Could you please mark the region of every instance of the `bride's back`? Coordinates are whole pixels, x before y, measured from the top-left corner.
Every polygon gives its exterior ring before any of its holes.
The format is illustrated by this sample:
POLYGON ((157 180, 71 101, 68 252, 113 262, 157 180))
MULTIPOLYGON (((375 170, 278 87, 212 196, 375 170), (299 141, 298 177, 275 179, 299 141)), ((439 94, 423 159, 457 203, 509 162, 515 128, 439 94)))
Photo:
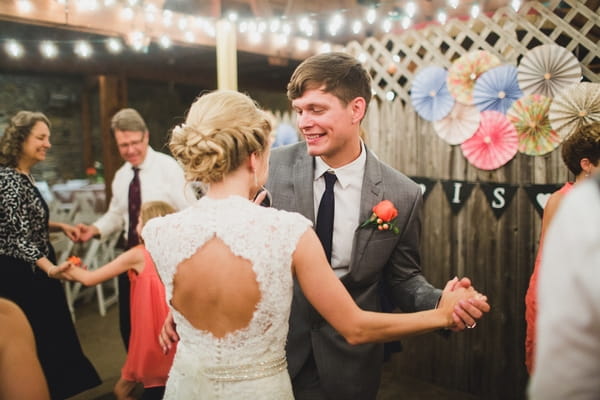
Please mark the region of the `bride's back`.
POLYGON ((173 281, 173 295, 171 301, 172 306, 176 309, 197 329, 209 332, 217 338, 222 338, 226 334, 246 327, 251 320, 257 305, 261 297, 259 286, 250 261, 239 256, 234 255, 226 244, 219 237, 214 237, 206 242, 193 256, 180 263, 173 281))
POLYGON ((243 360, 253 361, 269 352, 284 352, 293 287, 291 258, 300 237, 310 226, 310 222, 299 214, 261 207, 241 197, 233 196, 223 199, 202 198, 193 206, 180 212, 149 221, 142 233, 147 248, 152 256, 165 287, 167 301, 171 307, 181 341, 177 349, 195 345, 194 358, 204 358, 210 364, 243 360))

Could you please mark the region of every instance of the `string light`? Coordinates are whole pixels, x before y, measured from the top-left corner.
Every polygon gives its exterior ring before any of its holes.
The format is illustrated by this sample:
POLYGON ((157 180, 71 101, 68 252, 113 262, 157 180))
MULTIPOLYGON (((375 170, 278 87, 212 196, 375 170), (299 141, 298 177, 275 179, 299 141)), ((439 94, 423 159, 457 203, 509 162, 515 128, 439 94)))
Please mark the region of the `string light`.
POLYGON ((164 49, 167 49, 171 47, 172 43, 171 44, 171 40, 167 35, 163 35, 159 38, 158 42, 160 47, 164 49))
POLYGON ((335 36, 338 32, 341 27, 342 27, 344 20, 341 14, 337 13, 332 16, 332 17, 329 24, 328 30, 331 36, 335 36))
POLYGON ((392 22, 389 18, 385 18, 387 19, 384 19, 382 26, 383 31, 387 33, 389 33, 391 30, 392 26, 392 22))
POLYGON ((406 5, 405 7, 405 11, 408 17, 412 19, 415 16, 416 12, 416 5, 413 1, 409 1, 406 5))
MULTIPOLYGON (((175 24, 181 34, 180 38, 189 43, 195 43, 198 32, 213 38, 216 36, 216 18, 189 16, 166 9, 162 11, 153 1, 127 0, 52 0, 67 7, 72 4, 75 8, 70 12, 81 11, 93 11, 102 7, 115 7, 114 11, 125 21, 135 21, 136 26, 152 26, 151 35, 138 31, 129 34, 127 42, 135 51, 147 51, 150 40, 155 40, 162 49, 170 48, 173 44, 169 36, 156 31, 157 22, 168 28, 175 24)), ((235 10, 227 13, 226 20, 236 24, 240 33, 249 34, 248 41, 257 44, 262 42, 265 33, 270 34, 270 42, 279 47, 288 45, 290 35, 309 37, 313 37, 321 25, 318 14, 300 15, 294 23, 286 16, 267 19, 255 18, 241 20, 235 10)), ((365 9, 365 16, 361 19, 355 19, 347 26, 343 16, 348 10, 342 9, 331 15, 325 26, 325 33, 335 37, 347 29, 346 34, 360 35, 366 25, 373 25, 378 19, 378 9, 383 3, 375 3, 365 9)), ((379 29, 386 33, 392 31, 395 21, 399 22, 403 29, 409 29, 413 23, 412 18, 419 12, 416 0, 407 0, 403 10, 395 9, 384 13, 388 16, 382 19, 379 29)), ((10 42, 3 40, 6 53, 11 57, 21 57, 25 52, 24 47, 14 40, 10 42)), ((58 45, 45 40, 39 46, 40 53, 47 58, 53 58, 59 55, 58 45)), ((83 41, 75 43, 74 52, 81 57, 86 58, 92 56, 93 50, 89 43, 83 41)), ((35 3, 30 0, 13 0, 19 13, 25 14, 35 11, 35 3)), ((118 53, 123 50, 123 43, 114 37, 102 40, 109 52, 118 53)), ((295 45, 299 48, 310 47, 312 42, 318 51, 331 51, 331 44, 315 43, 307 40, 297 41, 295 45)), ((481 12, 479 1, 471 0, 470 16, 475 19, 481 12)), ((448 13, 443 8, 436 12, 436 19, 441 25, 448 21, 448 13)), ((522 5, 522 0, 511 0, 510 6, 517 11, 522 5)), ((446 0, 447 6, 455 9, 459 6, 460 0, 446 0)))
POLYGON ((58 54, 58 49, 56 45, 53 42, 49 41, 42 41, 40 45, 40 51, 42 55, 46 58, 55 58, 58 54))
POLYGON ((24 49, 22 45, 16 41, 11 39, 7 41, 5 45, 5 49, 9 56, 15 58, 20 58, 24 53, 24 49))
POLYGON ((297 46, 298 50, 303 52, 308 50, 310 47, 310 45, 307 39, 304 39, 302 38, 297 40, 297 46))
POLYGON ((77 55, 83 58, 88 58, 92 55, 93 51, 93 50, 90 44, 86 41, 81 40, 75 43, 74 52, 77 55))
POLYGON ((409 16, 404 16, 401 21, 401 25, 404 30, 406 30, 411 26, 412 22, 411 18, 407 17, 409 16))
POLYGON ((193 33, 194 32, 188 31, 186 33, 185 31, 184 37, 185 41, 189 43, 193 43, 195 41, 195 37, 193 33))
POLYGON ((109 38, 106 42, 106 46, 109 52, 110 52, 114 54, 119 53, 121 52, 123 48, 123 44, 122 43, 119 39, 115 38, 109 38))
POLYGON ((375 8, 371 7, 372 8, 369 8, 366 15, 366 19, 368 23, 372 25, 375 21, 377 16, 377 13, 375 8))
POLYGON ((439 23, 441 24, 445 24, 447 21, 447 15, 445 11, 443 10, 439 10, 436 17, 439 23))
POLYGON ((16 4, 18 12, 25 14, 29 13, 33 10, 33 6, 31 2, 27 0, 18 0, 16 4))
POLYGON ((127 21, 131 21, 134 17, 135 14, 132 8, 128 7, 126 7, 122 9, 120 13, 121 18, 127 21))

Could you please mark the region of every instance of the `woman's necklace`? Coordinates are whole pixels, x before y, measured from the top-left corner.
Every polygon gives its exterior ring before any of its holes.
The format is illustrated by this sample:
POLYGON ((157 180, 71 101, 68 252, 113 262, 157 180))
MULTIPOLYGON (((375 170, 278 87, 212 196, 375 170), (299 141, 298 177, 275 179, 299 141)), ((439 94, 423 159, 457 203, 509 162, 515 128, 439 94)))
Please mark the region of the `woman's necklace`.
POLYGON ((15 170, 21 174, 26 176, 31 183, 31 184, 35 186, 35 181, 33 177, 30 173, 24 171, 17 167, 15 167, 15 170))

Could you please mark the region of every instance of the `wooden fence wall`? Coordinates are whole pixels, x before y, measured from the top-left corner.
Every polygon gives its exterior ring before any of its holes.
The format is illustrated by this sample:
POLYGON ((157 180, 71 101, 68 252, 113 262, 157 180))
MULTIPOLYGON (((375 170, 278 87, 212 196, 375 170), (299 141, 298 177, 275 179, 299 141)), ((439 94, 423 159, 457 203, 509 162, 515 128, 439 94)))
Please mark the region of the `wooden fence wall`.
MULTIPOLYGON (((382 159, 407 175, 426 177, 434 180, 453 179, 474 182, 510 183, 515 185, 561 183, 569 178, 560 156, 560 150, 536 157, 519 154, 505 166, 495 171, 478 170, 467 162, 458 146, 451 146, 437 136, 431 123, 420 118, 411 106, 409 91, 412 79, 419 68, 432 64, 448 68, 454 59, 467 52, 479 49, 488 50, 504 62, 515 65, 527 50, 540 44, 557 43, 573 52, 581 62, 584 78, 591 81, 600 81, 590 66, 598 63, 598 44, 587 37, 589 31, 600 29, 597 1, 566 0, 546 2, 525 2, 519 12, 507 9, 469 21, 449 21, 445 26, 433 26, 399 35, 391 35, 379 40, 371 38, 362 43, 351 43, 346 47, 349 52, 362 59, 374 78, 374 89, 379 99, 383 99, 391 89, 398 94, 395 101, 373 100, 364 123, 367 144, 382 159), (387 67, 395 54, 397 67, 395 71, 387 67)), ((541 219, 521 186, 506 212, 497 220, 482 191, 477 186, 460 212, 454 215, 438 181, 425 201, 421 264, 428 279, 439 287, 455 275, 470 277, 477 288, 488 294, 493 310, 472 330, 452 335, 449 339, 433 334, 406 340, 403 352, 394 356, 391 367, 403 374, 408 374, 451 388, 472 393, 483 399, 524 399, 528 379, 524 365, 524 299, 537 248, 541 219)))

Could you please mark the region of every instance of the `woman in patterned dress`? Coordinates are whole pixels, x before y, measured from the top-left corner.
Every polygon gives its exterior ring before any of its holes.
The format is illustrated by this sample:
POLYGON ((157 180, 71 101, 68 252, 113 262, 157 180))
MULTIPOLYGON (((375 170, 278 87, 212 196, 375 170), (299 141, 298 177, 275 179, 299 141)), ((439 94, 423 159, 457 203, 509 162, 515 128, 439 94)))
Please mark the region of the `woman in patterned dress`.
POLYGON ((61 230, 72 239, 76 239, 76 228, 67 224, 50 222, 48 206, 37 189, 31 174, 31 168, 46 157, 46 153, 50 148, 50 123, 44 113, 21 111, 11 119, 0 141, 0 269, 2 276, 0 280, 0 297, 8 298, 21 307, 33 329, 39 359, 46 378, 52 399, 64 399, 100 384, 99 376, 92 365, 83 353, 70 315, 61 283, 55 279, 69 264, 55 265, 55 254, 49 240, 49 230, 61 230))

